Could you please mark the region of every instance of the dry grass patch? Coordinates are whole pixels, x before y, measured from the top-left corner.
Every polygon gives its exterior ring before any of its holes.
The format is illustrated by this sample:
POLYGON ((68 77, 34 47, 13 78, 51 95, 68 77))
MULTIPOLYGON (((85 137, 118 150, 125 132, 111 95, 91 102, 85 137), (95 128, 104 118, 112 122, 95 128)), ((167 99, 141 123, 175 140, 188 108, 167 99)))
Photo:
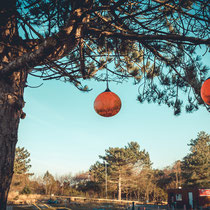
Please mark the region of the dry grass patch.
POLYGON ((17 192, 10 192, 8 196, 8 203, 13 204, 32 204, 36 202, 40 199, 41 196, 36 194, 32 194, 26 195, 20 194, 17 192))

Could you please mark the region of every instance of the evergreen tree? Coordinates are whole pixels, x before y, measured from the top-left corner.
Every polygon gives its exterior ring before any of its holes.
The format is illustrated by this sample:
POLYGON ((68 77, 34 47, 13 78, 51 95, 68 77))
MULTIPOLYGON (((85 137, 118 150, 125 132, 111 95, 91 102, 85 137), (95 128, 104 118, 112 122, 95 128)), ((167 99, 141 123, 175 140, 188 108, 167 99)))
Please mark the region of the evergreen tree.
POLYGON ((22 148, 18 147, 17 146, 15 154, 14 169, 14 173, 19 175, 20 174, 26 174, 29 170, 31 168, 30 161, 31 161, 29 157, 30 157, 30 153, 23 147, 22 148))
POLYGON ((197 137, 196 139, 192 139, 189 144, 190 148, 190 153, 184 157, 181 165, 182 169, 183 176, 185 180, 185 181, 184 185, 190 187, 206 188, 210 188, 210 135, 204 132, 200 132, 197 137))
MULTIPOLYGON (((143 150, 144 151, 140 151, 140 147, 138 143, 136 142, 131 142, 127 144, 129 145, 122 148, 116 147, 114 148, 110 147, 109 149, 105 150, 105 156, 98 156, 104 161, 106 161, 108 168, 108 183, 112 186, 113 190, 117 190, 118 194, 118 200, 121 200, 121 196, 122 192, 126 193, 128 189, 132 186, 134 179, 130 178, 136 173, 136 170, 142 170, 145 166, 150 167, 151 163, 150 161, 149 154, 143 150)), ((93 166, 92 166, 90 170, 94 176, 95 181, 96 180, 100 180, 101 183, 105 183, 105 172, 104 163, 96 162, 97 163, 93 166)))
MULTIPOLYGON (((98 188, 98 193, 100 193, 102 197, 105 197, 106 185, 105 181, 107 177, 108 180, 110 180, 109 176, 106 175, 108 175, 105 164, 104 162, 102 163, 98 161, 95 164, 90 167, 89 171, 91 179, 91 181, 92 181, 97 185, 99 189, 98 188)), ((110 186, 108 190, 108 191, 112 191, 110 186)))
POLYGON ((175 114, 180 114, 183 105, 182 92, 187 93, 185 109, 189 112, 197 110, 199 106, 205 106, 209 111, 209 106, 205 105, 200 96, 200 88, 203 81, 207 78, 208 68, 201 63, 200 58, 196 53, 196 48, 202 44, 202 49, 208 53, 210 41, 209 36, 209 5, 208 0, 199 1, 160 0, 142 1, 118 0, 114 1, 106 0, 70 0, 7 0, 2 3, 0 9, 0 120, 0 209, 6 209, 7 196, 12 177, 15 151, 19 121, 25 118, 25 114, 22 110, 24 106, 24 88, 28 86, 27 81, 28 74, 39 77, 45 80, 56 79, 71 83, 83 91, 89 91, 88 87, 83 84, 83 80, 92 78, 98 81, 104 81, 106 77, 102 69, 107 69, 111 80, 121 82, 128 78, 132 77, 135 84, 140 84, 138 101, 142 102, 146 101, 166 105, 173 108, 175 114))
POLYGON ((14 173, 11 185, 10 190, 15 191, 17 191, 21 193, 25 192, 25 194, 28 188, 29 190, 29 185, 28 187, 29 181, 30 183, 29 176, 33 174, 28 172, 31 167, 30 162, 30 154, 27 149, 26 149, 23 147, 17 147, 16 150, 15 154, 14 167, 14 173))

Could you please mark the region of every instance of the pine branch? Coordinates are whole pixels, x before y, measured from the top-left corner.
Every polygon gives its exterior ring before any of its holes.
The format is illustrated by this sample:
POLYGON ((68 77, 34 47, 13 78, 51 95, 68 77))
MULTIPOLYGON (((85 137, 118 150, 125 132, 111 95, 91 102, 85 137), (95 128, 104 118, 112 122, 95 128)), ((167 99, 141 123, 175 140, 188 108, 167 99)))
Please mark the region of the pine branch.
POLYGON ((107 37, 123 39, 124 40, 130 40, 137 41, 141 42, 142 40, 145 41, 151 41, 162 40, 169 41, 177 43, 182 43, 186 44, 190 43, 195 45, 199 45, 203 44, 208 45, 210 44, 210 38, 208 39, 202 39, 194 37, 187 36, 183 36, 176 34, 159 35, 153 34, 155 35, 136 34, 126 33, 121 33, 109 31, 103 31, 103 30, 91 27, 85 29, 87 30, 85 31, 86 35, 90 34, 94 36, 99 36, 103 35, 107 37))
POLYGON ((166 6, 170 8, 171 8, 179 13, 181 13, 195 19, 210 23, 210 19, 205 19, 198 16, 196 16, 192 14, 186 12, 182 10, 180 6, 178 7, 176 7, 163 1, 157 0, 152 0, 158 3, 164 4, 166 6))

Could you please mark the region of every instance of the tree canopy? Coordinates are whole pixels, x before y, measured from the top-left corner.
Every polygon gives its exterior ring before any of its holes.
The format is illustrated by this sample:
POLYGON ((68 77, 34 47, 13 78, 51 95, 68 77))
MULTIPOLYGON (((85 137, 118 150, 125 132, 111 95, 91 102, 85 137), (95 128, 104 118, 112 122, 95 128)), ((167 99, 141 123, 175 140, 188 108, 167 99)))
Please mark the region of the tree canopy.
POLYGON ((209 188, 210 186, 209 180, 210 176, 210 161, 209 163, 210 157, 210 135, 204 132, 200 132, 197 137, 196 139, 192 139, 189 144, 190 148, 190 153, 184 157, 181 166, 182 166, 183 176, 185 179, 185 185, 191 187, 209 188))
POLYGON ((25 70, 30 71, 31 75, 40 77, 45 80, 56 79, 72 83, 81 90, 88 90, 88 86, 83 86, 82 80, 92 78, 98 81, 106 81, 106 74, 101 70, 106 69, 109 73, 109 81, 121 82, 132 76, 135 84, 139 84, 139 93, 138 100, 142 102, 146 101, 161 104, 165 104, 174 109, 174 114, 179 114, 183 105, 182 93, 186 93, 185 107, 186 111, 190 112, 198 109, 199 105, 204 105, 209 111, 209 106, 204 103, 200 96, 200 89, 202 82, 207 78, 208 68, 200 62, 202 55, 208 53, 210 43, 209 32, 209 7, 208 0, 186 1, 163 0, 139 1, 86 0, 71 1, 65 0, 29 0, 25 1, 17 0, 10 8, 9 16, 4 17, 5 11, 1 14, 2 29, 7 28, 11 32, 2 34, 1 50, 4 64, 1 69, 0 75, 9 75, 16 71, 25 70), (7 52, 11 52, 16 55, 11 58, 7 52), (198 46, 202 49, 198 52, 198 46))

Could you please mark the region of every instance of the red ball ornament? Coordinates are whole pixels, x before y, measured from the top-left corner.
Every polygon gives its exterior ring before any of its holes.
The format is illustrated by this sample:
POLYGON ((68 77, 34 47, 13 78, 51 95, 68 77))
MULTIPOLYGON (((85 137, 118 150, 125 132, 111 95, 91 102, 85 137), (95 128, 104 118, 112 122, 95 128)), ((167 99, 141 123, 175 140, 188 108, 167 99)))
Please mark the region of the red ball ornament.
POLYGON ((205 81, 204 82, 201 88, 201 97, 206 104, 210 105, 210 78, 209 78, 205 81))
POLYGON ((111 117, 115 115, 120 111, 121 107, 121 101, 119 97, 108 89, 104 92, 103 92, 97 96, 94 102, 94 108, 96 112, 100 115, 104 117, 111 117))

